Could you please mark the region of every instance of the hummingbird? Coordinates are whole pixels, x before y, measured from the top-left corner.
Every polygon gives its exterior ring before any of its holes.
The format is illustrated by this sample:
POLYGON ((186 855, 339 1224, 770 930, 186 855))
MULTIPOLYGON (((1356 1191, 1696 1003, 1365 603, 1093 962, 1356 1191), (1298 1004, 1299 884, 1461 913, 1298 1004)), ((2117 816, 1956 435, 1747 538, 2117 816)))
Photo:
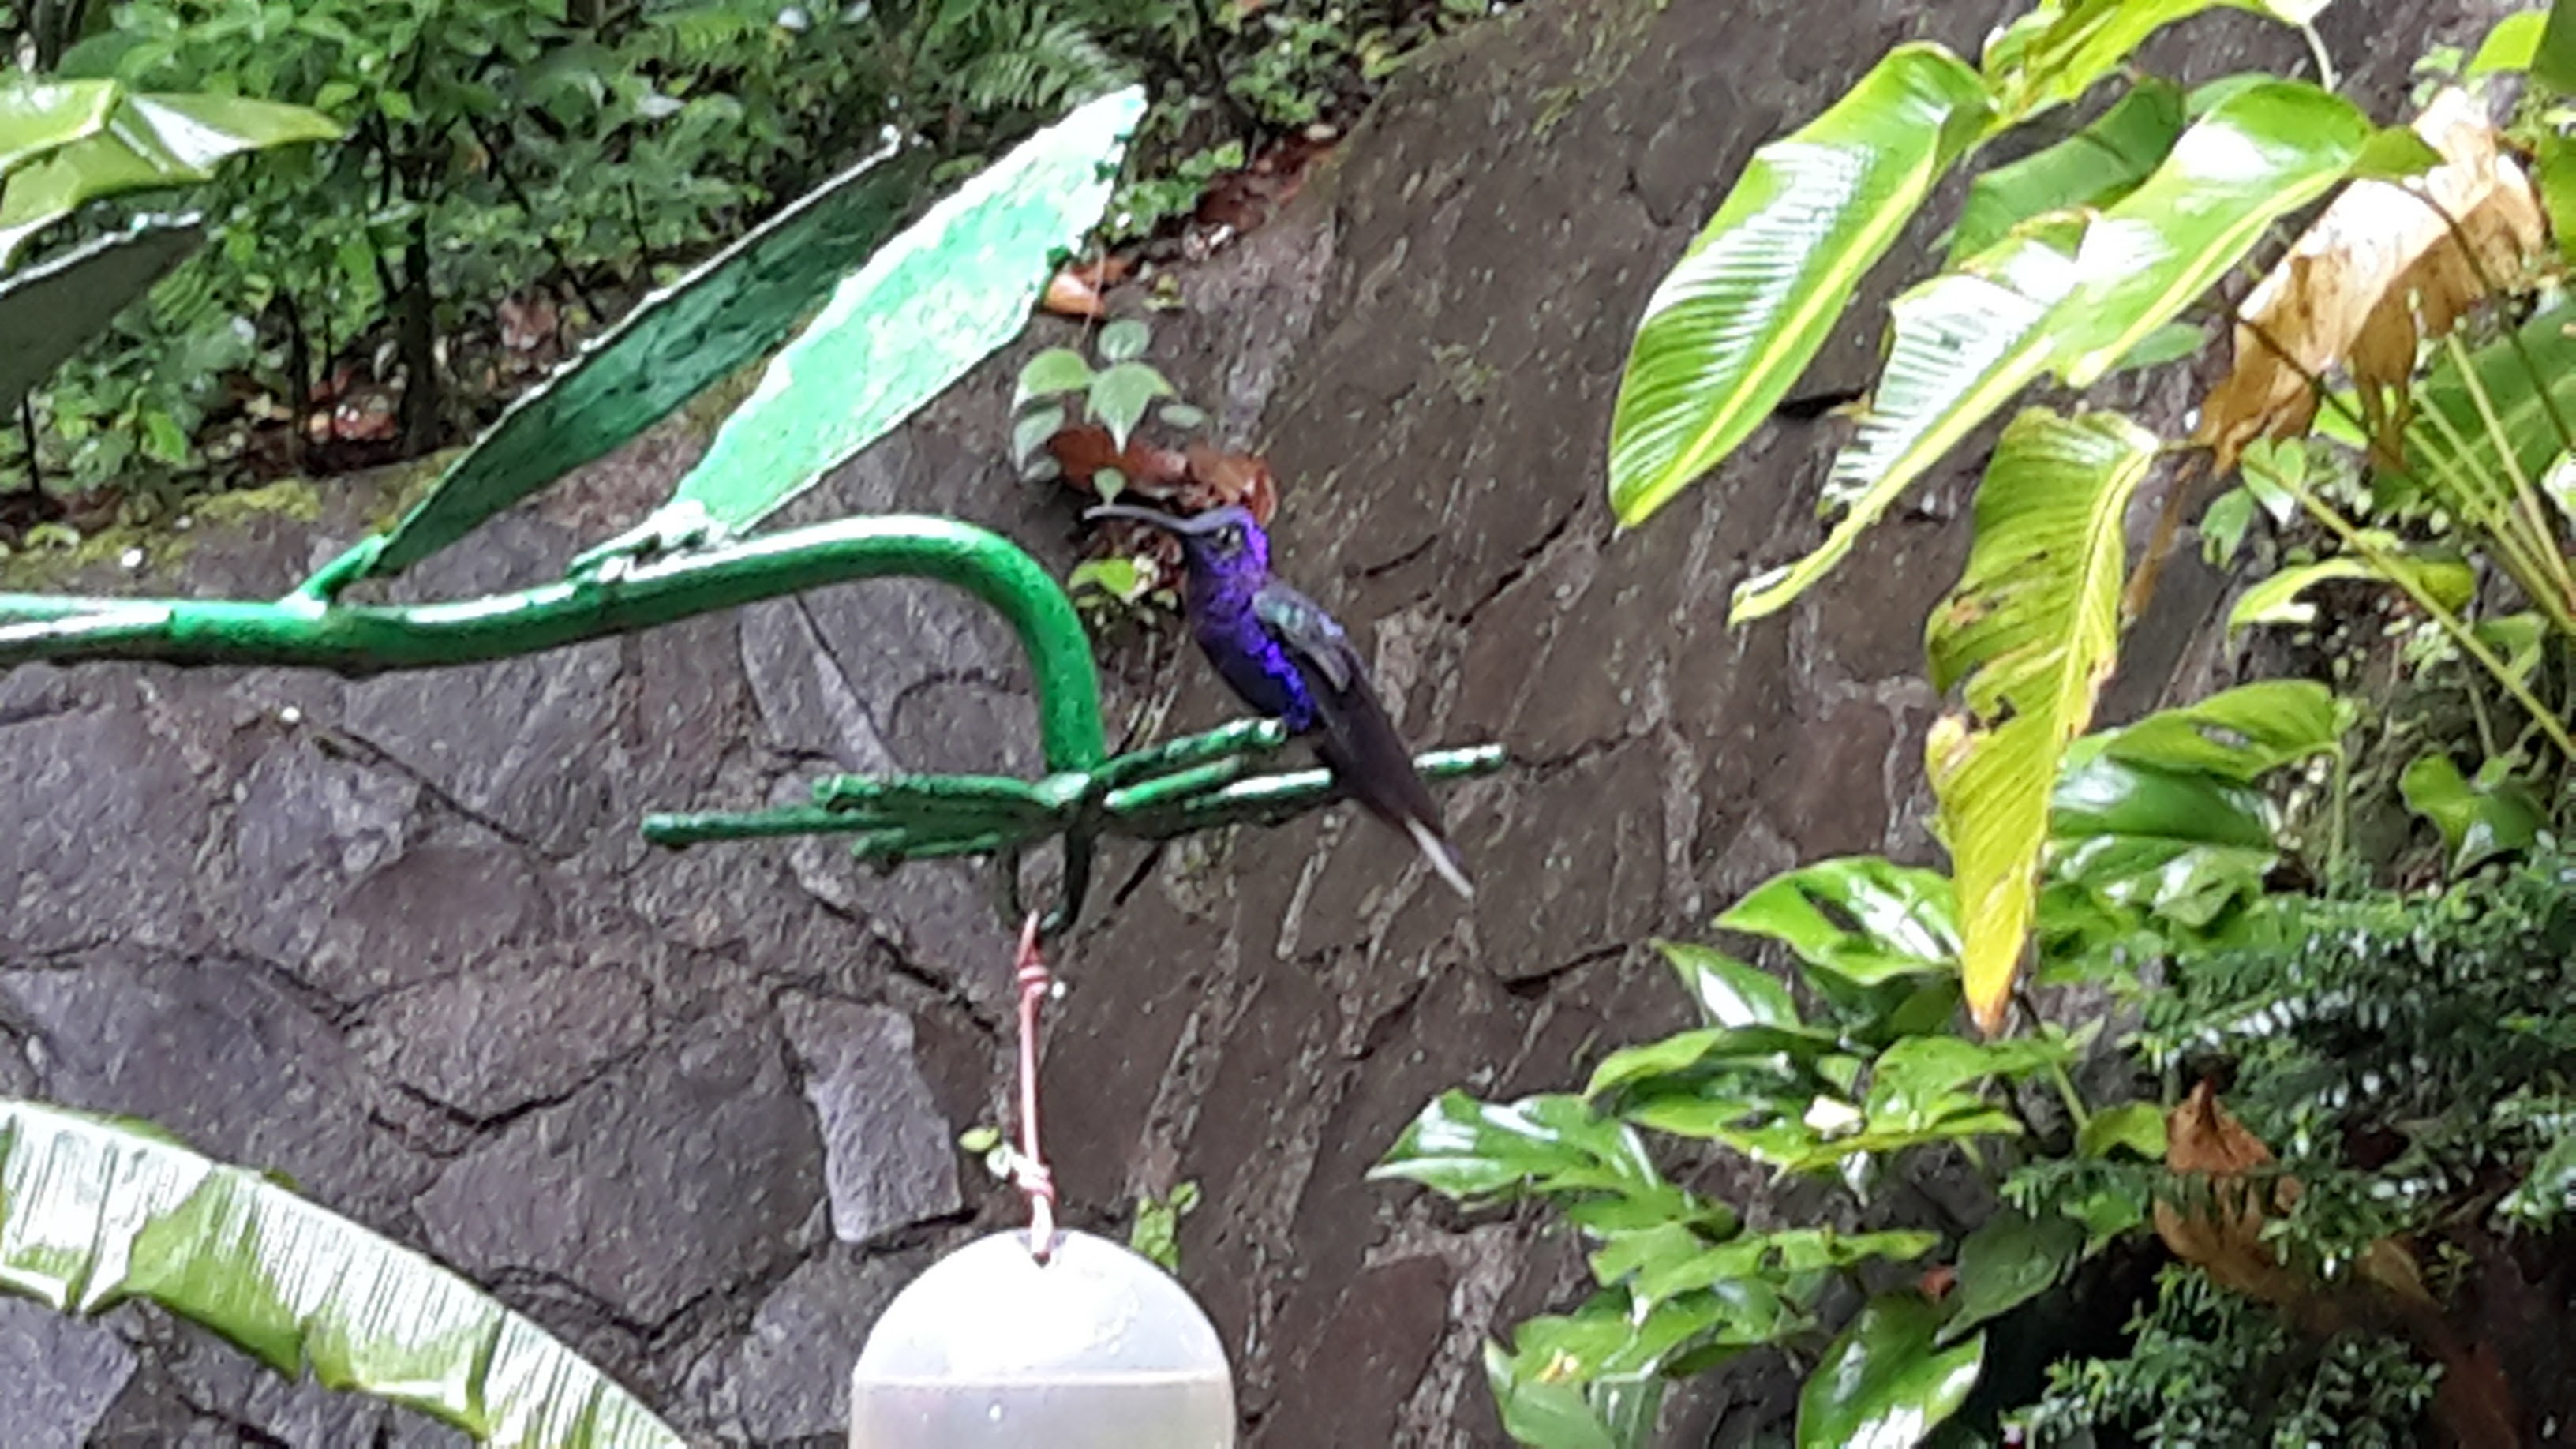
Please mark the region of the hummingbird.
POLYGON ((1363 661, 1336 620, 1310 598, 1269 573, 1269 539, 1250 510, 1229 505, 1185 518, 1131 505, 1105 504, 1087 510, 1086 519, 1116 518, 1145 523, 1177 536, 1185 558, 1184 608, 1194 639, 1221 679, 1249 707, 1284 724, 1292 735, 1308 739, 1331 774, 1368 813, 1410 839, 1436 874, 1462 897, 1474 896, 1459 854, 1446 835, 1440 812, 1375 692, 1363 661))

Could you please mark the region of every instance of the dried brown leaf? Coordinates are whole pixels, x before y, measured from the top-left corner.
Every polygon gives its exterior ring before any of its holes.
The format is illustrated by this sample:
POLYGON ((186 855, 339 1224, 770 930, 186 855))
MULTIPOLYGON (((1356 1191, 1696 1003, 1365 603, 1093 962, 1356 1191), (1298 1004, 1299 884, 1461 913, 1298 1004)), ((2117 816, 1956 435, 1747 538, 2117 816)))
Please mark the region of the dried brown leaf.
POLYGON ((2204 400, 2196 441, 2213 449, 2221 473, 2234 467, 2245 446, 2259 438, 2295 436, 2311 425, 2318 404, 2307 379, 2343 369, 2353 377, 2366 419, 2381 442, 2393 442, 2403 421, 2398 411, 2421 343, 2443 336, 2486 295, 2484 276, 2510 288, 2547 243, 2543 213, 2529 179, 2501 145, 2482 108, 2456 87, 2439 92, 2412 127, 2445 160, 2424 174, 2401 182, 2357 180, 2332 202, 2239 307, 2234 369, 2204 400))

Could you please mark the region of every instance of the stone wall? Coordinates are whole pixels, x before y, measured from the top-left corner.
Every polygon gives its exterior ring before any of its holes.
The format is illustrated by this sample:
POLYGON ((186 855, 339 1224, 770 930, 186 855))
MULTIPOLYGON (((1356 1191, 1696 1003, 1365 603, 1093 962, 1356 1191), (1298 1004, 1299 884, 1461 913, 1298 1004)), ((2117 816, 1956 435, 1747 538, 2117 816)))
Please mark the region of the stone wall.
MULTIPOLYGON (((1120 1233, 1137 1198, 1200 1182, 1182 1268, 1235 1354, 1250 1443, 1275 1446, 1495 1444, 1477 1347, 1500 1323, 1563 1300, 1580 1259, 1535 1216, 1469 1220, 1363 1174, 1412 1112, 1449 1084, 1497 1095, 1568 1086, 1600 1050, 1673 1027, 1685 1009, 1639 942, 1693 931, 1737 892, 1799 859, 1862 849, 1925 857, 1919 620, 1956 569, 1966 467, 1937 482, 1932 513, 1887 524, 1801 607, 1755 629, 1723 627, 1731 583, 1816 536, 1808 500, 1833 441, 1828 424, 1777 424, 1648 528, 1615 540, 1599 497, 1608 405, 1639 304, 1754 144, 1827 101, 1891 43, 1921 33, 1970 49, 2003 3, 1537 0, 1412 68, 1290 212, 1184 281, 1190 307, 1160 324, 1157 353, 1280 471, 1282 568, 1366 634, 1390 702, 1424 742, 1507 741, 1515 767, 1452 794, 1452 820, 1482 889, 1464 910, 1380 833, 1340 812, 1280 830, 1110 853, 1089 923, 1068 945, 1050 1055, 1050 1134, 1074 1222, 1120 1233)), ((713 1445, 836 1443, 847 1368, 875 1311, 943 1248, 1016 1219, 1019 1206, 952 1143, 1002 1113, 1009 942, 983 876, 966 865, 857 873, 822 843, 648 851, 634 831, 646 809, 742 806, 836 769, 1036 767, 1024 667, 999 620, 934 585, 846 588, 537 660, 359 682, 273 672, 28 668, 0 678, 0 1089, 153 1118, 221 1157, 285 1171, 316 1198, 486 1280, 713 1445)), ((85 1325, 0 1302, 0 1443, 16 1446, 447 1444, 456 1437, 357 1401, 279 1382, 195 1331, 131 1309, 85 1325)), ((1013 483, 1000 460, 1009 358, 840 475, 795 515, 905 508, 998 526, 1061 567, 1075 535, 1066 497, 1013 483)), ((408 582, 423 597, 534 581, 656 497, 696 451, 677 427, 642 441, 408 582)), ((201 528, 97 589, 273 594, 362 531, 382 500, 352 482, 312 522, 281 516, 201 528)), ((1113 651, 1112 725, 1176 732, 1232 713, 1170 640, 1113 651)), ((2346 3, 2326 32, 2374 96, 2392 95, 2423 36, 2474 37, 2461 7, 2346 3)), ((1753 1374, 1676 1407, 1673 1442, 1739 1442, 1783 1413, 1782 1379, 1753 1374)), ((2152 701, 2212 597, 2186 587, 2123 694, 2152 701)), ((2196 74, 2302 52, 2221 18, 2188 38, 2196 74)), ((1819 382, 1864 380, 1878 324, 1862 317, 1836 337, 1819 382)))

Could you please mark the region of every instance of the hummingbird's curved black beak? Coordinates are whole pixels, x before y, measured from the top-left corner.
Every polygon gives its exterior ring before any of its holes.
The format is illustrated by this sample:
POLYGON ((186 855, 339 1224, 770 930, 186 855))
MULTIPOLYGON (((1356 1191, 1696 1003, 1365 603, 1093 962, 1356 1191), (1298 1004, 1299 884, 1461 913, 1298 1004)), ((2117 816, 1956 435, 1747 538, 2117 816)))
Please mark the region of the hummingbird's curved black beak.
POLYGON ((1229 526, 1248 523, 1252 520, 1248 511, 1238 506, 1226 506, 1186 518, 1134 505, 1107 503, 1088 508, 1083 515, 1086 520, 1119 519, 1145 523, 1177 535, 1198 536, 1213 534, 1229 526))

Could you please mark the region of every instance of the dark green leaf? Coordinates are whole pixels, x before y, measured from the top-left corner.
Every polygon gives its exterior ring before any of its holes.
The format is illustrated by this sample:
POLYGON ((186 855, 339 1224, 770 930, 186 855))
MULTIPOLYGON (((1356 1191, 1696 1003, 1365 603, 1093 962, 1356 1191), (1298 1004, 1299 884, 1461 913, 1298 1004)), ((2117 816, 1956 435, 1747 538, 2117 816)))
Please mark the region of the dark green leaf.
POLYGON ((2025 158, 1984 172, 1972 186, 1949 244, 1950 267, 1991 246, 2023 220, 2065 208, 2105 206, 2143 181, 2163 160, 2186 125, 2183 93, 2170 82, 2150 77, 2136 85, 2103 115, 2074 135, 2025 158))
POLYGON ((1935 1348, 1942 1312, 1913 1293, 1899 1293, 1873 1299, 1831 1347, 1807 1381, 1800 1398, 1796 1432, 1799 1449, 1850 1449, 1854 1446, 1913 1446, 1963 1404, 1982 1370, 1983 1334, 1953 1349, 1935 1348))
POLYGON ((1624 1124, 1597 1116, 1580 1097, 1539 1095, 1506 1105, 1484 1104, 1453 1089, 1427 1106, 1369 1175, 1373 1178, 1409 1178, 1452 1198, 1479 1199, 1512 1195, 1525 1190, 1608 1190, 1662 1186, 1662 1180, 1633 1131, 1624 1124))
POLYGON ((2134 724, 2099 734, 2101 756, 2114 760, 2204 774, 2248 785, 2274 769, 2337 750, 2348 712, 2325 685, 2312 681, 2274 680, 2231 688, 2191 705, 2161 711, 2134 724))
POLYGON ((2461 875, 2492 858, 2529 849, 2547 823, 2545 814, 2529 790, 2490 763, 2474 781, 2463 776, 2455 763, 2443 754, 2429 751, 2416 757, 2401 774, 2400 790, 2409 808, 2432 822, 2443 836, 2451 874, 2461 875))
POLYGON ((1957 1265, 1958 1285, 1947 1320, 1940 1329, 1939 1342, 1947 1343, 2040 1295, 2053 1285, 2082 1249, 2084 1234, 2079 1225, 2053 1215, 2039 1221, 2008 1209, 1998 1212, 1962 1243, 1957 1265))
MULTIPOLYGON (((2395 499, 2422 492, 2462 515, 2476 517, 2486 511, 2483 498, 2457 497, 2463 489, 2491 496, 2509 489, 2513 478, 2538 481, 2567 449, 2558 421, 2576 419, 2576 305, 2576 301, 2563 301, 2531 317, 2514 338, 2497 340, 2470 351, 2470 376, 2465 378, 2454 356, 2439 353, 2418 391, 2422 416, 2407 434, 2407 478, 2382 477, 2382 494, 2395 499), (2498 431, 2509 446, 2498 446, 2498 431), (2485 419, 2492 409, 2494 429, 2485 419)), ((2544 150, 2542 172, 2543 201, 2550 201, 2549 157, 2544 150)))
POLYGON ((1849 982, 1870 985, 1909 975, 1956 973, 1955 906, 1948 879, 1937 872, 1894 865, 1879 857, 1852 857, 1800 867, 1762 884, 1717 919, 1719 927, 1779 939, 1809 966, 1849 982))
POLYGON ((2563 95, 2576 93, 2576 7, 2567 0, 2553 0, 2529 67, 2533 80, 2563 95))

